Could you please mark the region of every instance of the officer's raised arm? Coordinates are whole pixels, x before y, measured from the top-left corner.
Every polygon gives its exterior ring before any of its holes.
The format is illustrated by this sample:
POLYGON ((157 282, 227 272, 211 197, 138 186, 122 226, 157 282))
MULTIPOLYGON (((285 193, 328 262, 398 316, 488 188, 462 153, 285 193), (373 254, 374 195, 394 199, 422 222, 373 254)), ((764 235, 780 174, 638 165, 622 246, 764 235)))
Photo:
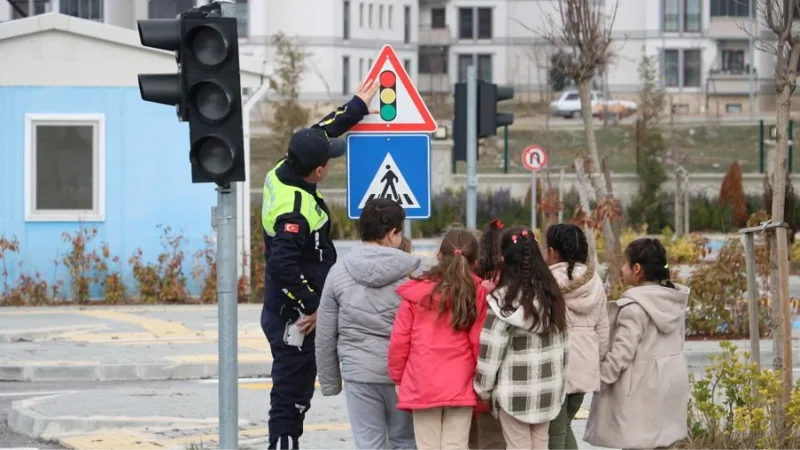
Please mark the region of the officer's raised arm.
POLYGON ((306 315, 311 315, 316 311, 319 305, 319 294, 309 285, 307 277, 303 274, 299 264, 303 253, 306 242, 310 237, 310 231, 308 223, 300 212, 291 212, 281 215, 276 219, 271 249, 267 262, 267 273, 270 280, 280 286, 285 298, 284 308, 292 308, 306 315))
POLYGON ((311 127, 324 129, 329 137, 333 138, 341 136, 363 119, 366 115, 379 112, 374 110, 369 110, 369 104, 372 100, 377 92, 379 85, 378 81, 374 80, 367 80, 361 87, 355 96, 345 104, 326 116, 318 123, 311 127))

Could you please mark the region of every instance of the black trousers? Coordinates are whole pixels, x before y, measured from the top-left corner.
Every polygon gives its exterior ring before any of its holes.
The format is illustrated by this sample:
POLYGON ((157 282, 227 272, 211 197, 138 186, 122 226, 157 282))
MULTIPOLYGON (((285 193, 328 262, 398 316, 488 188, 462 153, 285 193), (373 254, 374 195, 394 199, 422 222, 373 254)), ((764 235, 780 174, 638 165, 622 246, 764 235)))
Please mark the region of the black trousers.
POLYGON ((289 321, 277 313, 265 309, 262 313, 262 328, 270 345, 273 361, 271 374, 273 385, 270 395, 271 399, 268 424, 270 447, 275 448, 276 439, 289 437, 293 442, 292 447, 297 448, 297 441, 303 433, 303 422, 315 390, 316 368, 314 341, 315 336, 313 332, 306 337, 301 348, 286 345, 283 339, 285 330, 289 321))

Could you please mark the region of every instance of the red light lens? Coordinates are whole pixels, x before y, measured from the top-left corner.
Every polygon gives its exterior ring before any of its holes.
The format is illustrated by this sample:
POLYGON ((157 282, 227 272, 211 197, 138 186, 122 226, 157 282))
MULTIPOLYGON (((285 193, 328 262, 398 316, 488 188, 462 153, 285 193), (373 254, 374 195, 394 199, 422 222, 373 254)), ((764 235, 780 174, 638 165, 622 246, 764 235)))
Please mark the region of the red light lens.
POLYGON ((390 71, 384 71, 380 76, 379 82, 382 87, 389 87, 394 85, 395 83, 396 78, 394 73, 390 71))

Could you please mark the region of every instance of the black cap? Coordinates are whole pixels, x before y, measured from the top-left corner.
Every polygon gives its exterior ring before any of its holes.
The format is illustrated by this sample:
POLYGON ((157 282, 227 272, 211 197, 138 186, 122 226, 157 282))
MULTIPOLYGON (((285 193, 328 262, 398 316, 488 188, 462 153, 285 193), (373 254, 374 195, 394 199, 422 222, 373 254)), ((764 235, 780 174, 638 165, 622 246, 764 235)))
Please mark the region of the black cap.
POLYGON ((327 133, 322 128, 305 128, 294 133, 290 139, 288 152, 290 159, 309 169, 326 165, 329 159, 343 156, 346 152, 346 145, 345 140, 333 138, 328 138, 327 133))

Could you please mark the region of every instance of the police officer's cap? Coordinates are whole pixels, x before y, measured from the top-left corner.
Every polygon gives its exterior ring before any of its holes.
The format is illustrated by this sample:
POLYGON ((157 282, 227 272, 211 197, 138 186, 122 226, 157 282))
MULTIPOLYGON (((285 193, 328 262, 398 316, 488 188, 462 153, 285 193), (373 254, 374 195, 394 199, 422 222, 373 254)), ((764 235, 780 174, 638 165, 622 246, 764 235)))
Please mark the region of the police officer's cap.
POLYGON ((326 165, 329 159, 343 156, 346 151, 346 144, 344 140, 335 138, 329 138, 324 130, 320 128, 305 128, 294 133, 290 139, 288 152, 290 159, 307 168, 314 168, 326 165))

